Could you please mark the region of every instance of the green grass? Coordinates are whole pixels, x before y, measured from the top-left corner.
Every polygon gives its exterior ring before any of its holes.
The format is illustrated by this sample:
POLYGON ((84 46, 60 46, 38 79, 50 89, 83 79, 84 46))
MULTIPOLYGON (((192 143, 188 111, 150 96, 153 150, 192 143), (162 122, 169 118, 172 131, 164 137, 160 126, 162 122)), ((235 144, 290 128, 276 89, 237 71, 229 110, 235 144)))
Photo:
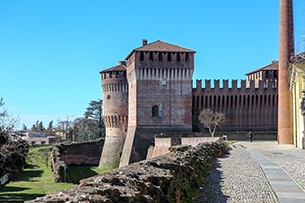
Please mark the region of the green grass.
MULTIPOLYGON (((62 190, 70 189, 76 186, 75 184, 67 183, 55 183, 53 179, 53 174, 51 170, 49 162, 50 162, 50 152, 46 153, 40 149, 47 149, 47 146, 41 147, 31 147, 29 155, 27 159, 27 167, 20 174, 20 175, 13 180, 8 184, 0 189, 0 202, 22 202, 28 200, 32 200, 38 197, 43 196, 47 194, 57 193, 62 190)), ((92 175, 100 174, 105 171, 93 166, 72 166, 71 169, 71 176, 79 176, 77 182, 82 178, 90 177, 92 175)))
POLYGON ((109 170, 107 169, 101 169, 96 166, 90 165, 70 165, 72 166, 68 166, 67 171, 69 174, 71 179, 74 184, 79 184, 79 181, 82 179, 94 176, 100 174, 104 173, 105 172, 109 170))

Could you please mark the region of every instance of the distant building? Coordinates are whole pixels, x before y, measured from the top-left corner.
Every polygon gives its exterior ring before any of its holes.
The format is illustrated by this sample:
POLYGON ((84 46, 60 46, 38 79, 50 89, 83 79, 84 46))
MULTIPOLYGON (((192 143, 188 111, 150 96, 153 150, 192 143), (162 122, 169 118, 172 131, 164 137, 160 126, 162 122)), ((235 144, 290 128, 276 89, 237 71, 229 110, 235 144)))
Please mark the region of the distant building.
POLYGON ((27 140, 27 142, 31 145, 51 145, 56 143, 60 141, 61 140, 60 137, 53 135, 46 135, 45 133, 41 132, 28 132, 23 134, 25 134, 25 135, 23 139, 27 140))
POLYGON ((255 70, 246 74, 247 80, 247 85, 250 86, 250 81, 254 81, 255 86, 257 87, 259 86, 259 82, 264 82, 272 80, 274 80, 276 84, 277 83, 278 75, 278 61, 271 61, 271 63, 261 68, 255 70))

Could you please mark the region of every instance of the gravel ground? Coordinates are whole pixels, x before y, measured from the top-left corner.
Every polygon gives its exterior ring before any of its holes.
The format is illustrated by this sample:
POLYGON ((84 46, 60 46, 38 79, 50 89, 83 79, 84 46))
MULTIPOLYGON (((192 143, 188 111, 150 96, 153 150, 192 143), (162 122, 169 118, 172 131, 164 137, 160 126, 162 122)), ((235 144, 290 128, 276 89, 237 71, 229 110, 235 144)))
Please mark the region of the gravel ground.
MULTIPOLYGON (((193 202, 196 203, 204 203, 208 202, 215 203, 230 203, 234 202, 243 203, 275 203, 279 202, 263 172, 258 163, 253 159, 242 145, 237 143, 232 145, 232 149, 230 154, 216 160, 213 165, 213 169, 206 182, 206 186, 199 189, 196 197, 193 202)), ((276 157, 277 153, 269 153, 269 157, 276 157)), ((282 158, 277 157, 279 162, 286 162, 280 159, 282 158)), ((305 172, 305 168, 303 164, 303 169, 305 172)), ((291 170, 296 170, 292 168, 291 170)))

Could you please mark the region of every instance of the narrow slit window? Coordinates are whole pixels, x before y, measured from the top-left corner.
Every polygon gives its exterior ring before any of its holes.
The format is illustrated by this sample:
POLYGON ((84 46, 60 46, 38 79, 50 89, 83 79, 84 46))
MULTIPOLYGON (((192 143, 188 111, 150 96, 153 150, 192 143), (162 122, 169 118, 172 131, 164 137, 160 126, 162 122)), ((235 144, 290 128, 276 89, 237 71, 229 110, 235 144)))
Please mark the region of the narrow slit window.
POLYGON ((140 61, 144 61, 144 52, 140 52, 140 61))
POLYGON ((159 52, 158 55, 158 60, 161 61, 162 61, 162 52, 159 52))
POLYGON ((171 61, 171 53, 169 51, 167 54, 167 61, 171 61))
POLYGON ((177 62, 180 62, 180 53, 177 53, 177 62))
POLYGON ((185 57, 185 61, 188 62, 189 60, 189 53, 186 53, 185 57))
POLYGON ((152 117, 158 117, 158 105, 153 105, 152 108, 152 117))

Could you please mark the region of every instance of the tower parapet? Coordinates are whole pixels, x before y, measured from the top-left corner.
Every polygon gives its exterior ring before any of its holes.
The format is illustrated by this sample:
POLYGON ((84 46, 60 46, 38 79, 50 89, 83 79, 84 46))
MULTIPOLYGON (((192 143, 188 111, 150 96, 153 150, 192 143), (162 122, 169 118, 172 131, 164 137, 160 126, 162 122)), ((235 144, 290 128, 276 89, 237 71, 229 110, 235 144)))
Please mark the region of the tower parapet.
POLYGON ((120 166, 124 166, 129 164, 146 158, 147 149, 154 143, 154 135, 158 133, 167 132, 192 132, 192 87, 191 83, 194 69, 194 55, 195 51, 161 41, 147 43, 147 40, 143 40, 142 46, 133 50, 126 58, 127 62, 126 66, 129 89, 128 105, 129 109, 128 119, 129 119, 126 139, 123 153, 121 159, 120 166))

